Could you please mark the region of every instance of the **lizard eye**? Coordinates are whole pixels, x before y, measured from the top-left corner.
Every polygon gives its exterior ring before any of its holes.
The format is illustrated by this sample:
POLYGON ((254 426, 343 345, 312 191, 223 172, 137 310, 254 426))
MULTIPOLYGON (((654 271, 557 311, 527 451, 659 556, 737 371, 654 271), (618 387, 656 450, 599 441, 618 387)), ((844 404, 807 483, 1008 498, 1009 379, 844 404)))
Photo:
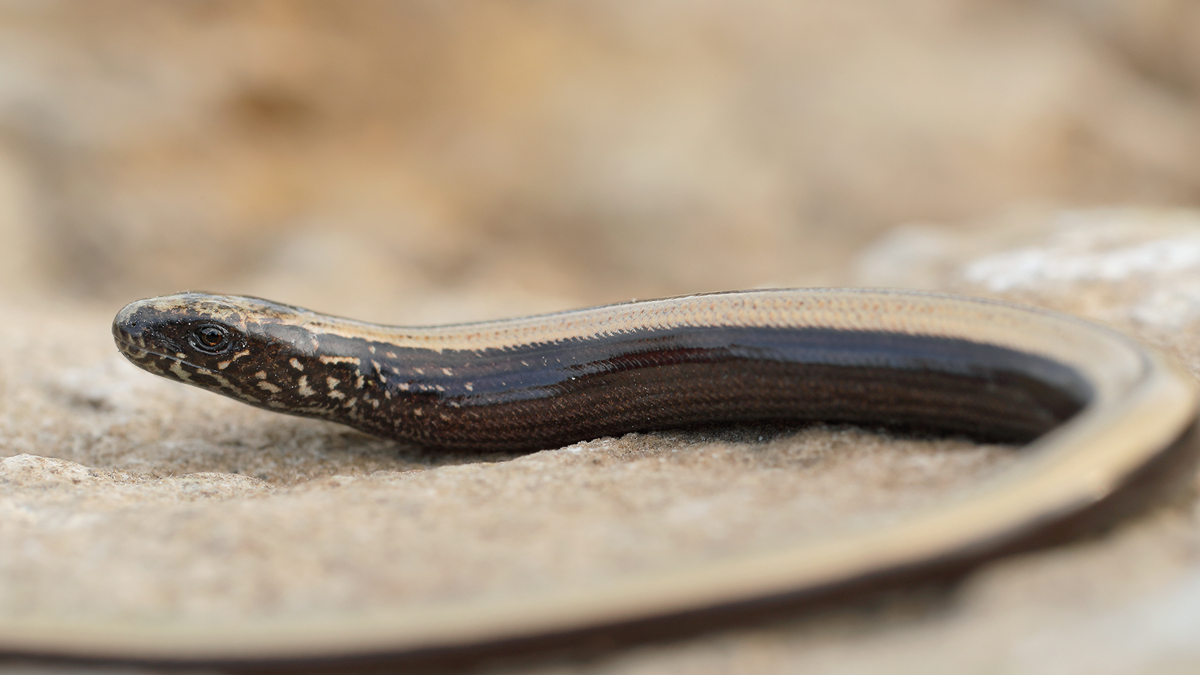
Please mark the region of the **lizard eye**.
POLYGON ((220 325, 212 324, 205 324, 194 329, 191 334, 191 341, 194 347, 203 352, 213 354, 220 353, 229 347, 231 341, 229 331, 220 325))

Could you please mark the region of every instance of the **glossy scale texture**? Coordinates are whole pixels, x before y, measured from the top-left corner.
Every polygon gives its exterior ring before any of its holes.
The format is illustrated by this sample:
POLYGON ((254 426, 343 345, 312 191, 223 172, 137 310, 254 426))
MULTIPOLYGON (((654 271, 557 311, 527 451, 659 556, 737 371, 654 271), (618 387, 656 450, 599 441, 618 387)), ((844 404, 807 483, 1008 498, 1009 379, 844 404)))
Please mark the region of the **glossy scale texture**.
MULTIPOLYGON (((463 325, 452 345, 416 340, 417 328, 406 335, 364 331, 361 326, 263 300, 184 294, 130 304, 113 323, 116 342, 130 359, 147 370, 269 409, 339 422, 373 434, 437 448, 536 450, 624 432, 739 422, 841 421, 967 435, 980 440, 1029 441, 1067 419, 1091 400, 1090 384, 1075 370, 1040 355, 954 337, 806 325, 718 320, 709 325, 662 326, 639 316, 644 304, 614 306, 620 314, 572 335, 533 335, 523 344, 484 339, 490 324, 463 325), (229 333, 228 343, 214 353, 198 337, 215 325, 229 333)), ((541 317, 547 325, 572 321, 576 312, 541 317)))

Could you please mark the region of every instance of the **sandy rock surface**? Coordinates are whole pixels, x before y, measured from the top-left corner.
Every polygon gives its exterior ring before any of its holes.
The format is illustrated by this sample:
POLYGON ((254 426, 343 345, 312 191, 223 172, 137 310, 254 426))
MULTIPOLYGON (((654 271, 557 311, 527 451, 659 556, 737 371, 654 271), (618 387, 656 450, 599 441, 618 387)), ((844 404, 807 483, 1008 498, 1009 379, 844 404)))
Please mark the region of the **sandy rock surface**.
MULTIPOLYGON (((1013 448, 910 438, 850 427, 750 428, 627 435, 526 455, 440 456, 327 424, 275 415, 147 375, 122 361, 107 337, 108 313, 96 307, 49 308, 6 304, 0 397, 0 618, 203 625, 284 616, 326 617, 491 593, 564 588, 612 575, 686 565, 887 518, 969 486, 1020 460, 1013 448)), ((1200 509, 1188 495, 1100 538, 996 563, 946 593, 908 595, 760 627, 618 652, 586 664, 527 664, 519 669, 543 672, 986 672, 1013 673, 1182 672, 1200 662, 1193 640, 1200 603, 1200 509), (1088 647, 1099 640, 1108 646, 1102 660, 1088 647), (941 663, 931 669, 929 652, 939 652, 941 663)), ((998 238, 995 229, 900 228, 863 253, 860 282, 931 287, 1031 302, 1102 320, 1153 342, 1199 371, 1193 327, 1200 319, 1200 214, 1127 210, 1080 212, 1032 218, 998 238)))
MULTIPOLYGON (((1200 73, 1200 6, 1189 0, 952 0, 708 3, 667 0, 615 3, 250 0, 37 2, 0 0, 0 621, 213 625, 287 617, 332 617, 455 598, 572 587, 589 580, 710 560, 890 517, 946 499, 1021 460, 1018 450, 845 427, 708 429, 607 438, 536 454, 439 455, 314 421, 273 415, 147 375, 121 360, 108 336, 111 317, 128 300, 187 289, 252 294, 365 320, 417 324, 489 319, 647 297, 770 286, 869 285, 934 289, 1029 303, 1103 321, 1160 348, 1200 374, 1200 214, 1200 73)), ((993 564, 954 589, 908 593, 771 624, 610 653, 592 660, 512 664, 507 673, 1179 673, 1200 671, 1200 507, 1192 494, 1096 539, 993 564)), ((96 668, 0 662, 0 673, 97 672, 96 668)))

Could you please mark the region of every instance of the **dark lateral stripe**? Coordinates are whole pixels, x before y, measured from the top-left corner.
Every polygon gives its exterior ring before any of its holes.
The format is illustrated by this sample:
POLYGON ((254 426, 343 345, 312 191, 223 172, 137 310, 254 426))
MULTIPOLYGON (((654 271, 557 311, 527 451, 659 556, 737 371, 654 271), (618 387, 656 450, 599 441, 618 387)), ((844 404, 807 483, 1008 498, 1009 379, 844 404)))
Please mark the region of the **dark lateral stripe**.
MULTIPOLYGON (((650 429, 737 422, 842 421, 967 435, 982 440, 1029 441, 1070 417, 1087 403, 1093 393, 1085 378, 1069 366, 1036 355, 955 338, 809 328, 717 327, 631 332, 510 348, 469 351, 399 350, 383 343, 331 335, 320 336, 320 354, 350 356, 385 367, 392 404, 338 420, 371 431, 447 448, 490 447, 525 449, 553 447, 598 436, 650 429), (420 406, 421 415, 405 414, 420 406)), ((309 358, 306 370, 322 377, 343 369, 309 358)))

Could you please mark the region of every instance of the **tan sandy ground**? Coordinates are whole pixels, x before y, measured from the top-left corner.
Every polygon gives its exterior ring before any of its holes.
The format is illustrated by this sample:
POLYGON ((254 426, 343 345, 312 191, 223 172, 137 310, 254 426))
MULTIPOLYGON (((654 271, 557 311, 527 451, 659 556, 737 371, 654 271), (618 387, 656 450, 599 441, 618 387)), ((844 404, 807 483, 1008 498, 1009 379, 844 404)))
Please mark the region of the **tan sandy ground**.
MULTIPOLYGON (((641 297, 771 285, 897 285, 996 296, 1060 309, 1110 323, 1172 353, 1199 374, 1195 334, 1200 314, 1200 218, 1194 212, 1090 211, 1053 216, 1030 205, 1197 205, 1200 192, 1200 5, 1192 0, 947 0, 708 3, 668 0, 551 2, 251 0, 37 2, 0 0, 0 618, 209 622, 285 613, 310 616, 505 589, 548 589, 614 574, 714 558, 827 529, 873 522, 966 488, 1018 458, 1011 449, 893 437, 853 428, 707 430, 606 439, 528 456, 439 456, 314 422, 266 414, 138 372, 118 357, 107 334, 110 318, 126 300, 189 288, 254 294, 370 320, 421 323, 493 318, 641 297)), ((949 593, 924 593, 575 662, 514 665, 516 672, 661 673, 1163 673, 1200 671, 1200 516, 1192 494, 1103 538, 992 565, 949 593)), ((47 669, 0 663, 4 675, 47 669)))
MULTIPOLYGON (((546 590, 637 570, 660 569, 767 547, 820 531, 876 521, 974 483, 1020 458, 1011 449, 891 436, 853 427, 753 428, 627 435, 529 455, 439 456, 319 422, 274 415, 147 375, 122 361, 107 336, 112 308, 5 306, 0 357, 0 589, 0 614, 6 618, 196 622, 244 621, 256 617, 337 615, 499 591, 546 590)), ((585 663, 523 664, 518 670, 544 672, 1163 673, 1200 667, 1200 532, 1195 497, 1189 496, 1100 538, 993 564, 950 593, 908 595, 755 628, 707 633, 681 642, 619 651, 585 663)), ((928 227, 900 229, 861 255, 863 283, 920 285, 1014 298, 1106 320, 1163 347, 1200 372, 1193 329, 1200 318, 1200 216, 1192 213, 1089 212, 964 233, 928 227)))

